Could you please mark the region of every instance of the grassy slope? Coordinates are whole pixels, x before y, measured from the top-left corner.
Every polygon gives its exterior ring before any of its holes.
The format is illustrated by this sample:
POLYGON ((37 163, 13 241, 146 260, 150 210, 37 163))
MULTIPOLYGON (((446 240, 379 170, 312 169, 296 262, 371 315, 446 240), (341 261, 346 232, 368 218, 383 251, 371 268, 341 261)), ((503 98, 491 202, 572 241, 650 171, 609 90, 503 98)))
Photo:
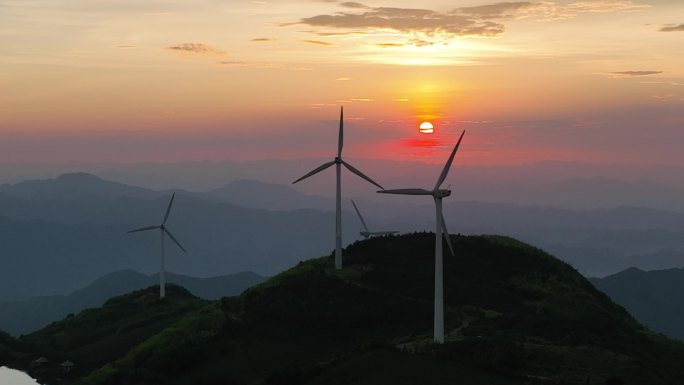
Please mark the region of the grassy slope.
POLYGON ((17 339, 2 331, 0 331, 0 366, 17 367, 26 365, 32 358, 27 346, 17 339))
POLYGON ((508 384, 535 381, 569 384, 601 383, 666 384, 684 378, 684 370, 679 363, 684 355, 683 345, 647 333, 627 313, 566 264, 537 249, 505 237, 454 237, 458 257, 445 257, 445 287, 447 343, 441 346, 431 345, 434 234, 416 234, 399 237, 379 238, 353 244, 345 250, 345 270, 334 272, 330 258, 307 261, 234 298, 224 298, 188 316, 130 351, 125 357, 106 365, 81 381, 85 384, 269 384, 408 383, 413 372, 434 373, 432 383, 450 383, 452 379, 469 379, 468 383, 508 384))
MULTIPOLYGON (((182 287, 167 284, 165 300, 158 300, 158 286, 154 286, 110 299, 100 308, 88 309, 74 316, 70 316, 59 322, 55 322, 40 330, 19 339, 34 351, 40 352, 53 362, 58 363, 69 360, 77 364, 75 375, 87 373, 127 354, 130 349, 165 329, 188 314, 193 313, 208 303, 195 297, 182 287)), ((58 374, 59 368, 50 366, 34 369, 34 375, 45 378, 50 378, 58 374)))

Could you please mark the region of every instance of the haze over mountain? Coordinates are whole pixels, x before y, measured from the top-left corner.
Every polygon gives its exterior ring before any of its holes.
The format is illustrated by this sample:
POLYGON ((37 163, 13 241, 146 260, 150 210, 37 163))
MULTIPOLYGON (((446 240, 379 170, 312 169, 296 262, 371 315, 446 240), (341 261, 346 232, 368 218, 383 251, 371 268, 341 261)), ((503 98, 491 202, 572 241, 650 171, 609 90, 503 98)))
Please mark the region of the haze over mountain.
POLYGON ((670 337, 684 341, 684 269, 680 268, 646 271, 635 268, 631 268, 603 278, 592 278, 591 282, 598 288, 610 296, 612 300, 626 308, 635 318, 654 331, 662 333, 670 337))
MULTIPOLYGON (((86 174, 70 174, 52 180, 32 181, 2 186, 0 196, 0 238, 5 246, 0 256, 4 268, 0 271, 0 302, 20 300, 43 295, 67 294, 106 274, 123 269, 133 269, 150 275, 158 270, 159 246, 154 234, 125 234, 130 229, 159 222, 168 202, 169 191, 157 191, 114 183, 86 174)), ((334 244, 334 219, 332 199, 300 193, 288 186, 243 180, 207 193, 179 191, 169 224, 190 253, 183 256, 175 250, 169 250, 169 269, 200 277, 250 270, 263 275, 271 275, 297 263, 303 257, 311 257, 329 252, 334 244), (238 206, 235 202, 271 210, 238 206), (286 210, 309 205, 314 208, 286 210)), ((603 276, 634 266, 646 269, 659 269, 682 266, 684 247, 684 213, 633 207, 586 210, 459 201, 455 190, 453 199, 445 200, 445 218, 451 233, 494 233, 514 236, 555 253, 587 276, 603 276)), ((410 231, 432 229, 434 225, 430 203, 412 197, 385 201, 372 199, 355 199, 371 228, 410 231)), ((360 223, 347 199, 343 203, 343 235, 345 244, 359 238, 360 223)))
MULTIPOLYGON (((684 181, 679 176, 684 174, 684 167, 660 165, 627 165, 548 161, 517 165, 464 165, 457 158, 450 179, 454 191, 451 199, 523 204, 537 204, 589 209, 628 205, 684 212, 684 181)), ((17 163, 0 170, 0 183, 16 183, 24 180, 54 178, 65 173, 79 171, 92 173, 106 179, 155 190, 181 189, 191 191, 208 191, 221 188, 230 183, 241 180, 250 180, 273 184, 289 185, 296 178, 324 160, 324 158, 304 158, 252 161, 215 161, 152 163, 92 163, 40 164, 17 163)), ((409 185, 421 186, 433 184, 440 167, 430 163, 370 159, 356 159, 355 164, 386 188, 409 185)), ((321 175, 293 188, 308 195, 335 196, 332 172, 329 176, 321 175)), ((382 202, 393 197, 378 198, 373 189, 369 189, 365 182, 350 177, 345 180, 343 195, 350 197, 362 197, 382 202)))
POLYGON ((294 189, 289 186, 277 184, 260 182, 245 179, 241 179, 229 183, 223 187, 209 191, 207 195, 212 196, 224 201, 241 206, 253 208, 272 210, 281 210, 314 209, 328 211, 334 206, 334 199, 320 196, 304 194, 294 189))
MULTIPOLYGON (((159 283, 159 274, 146 275, 130 270, 121 270, 99 278, 87 286, 66 295, 57 295, 31 298, 23 301, 0 303, 0 329, 14 335, 25 334, 46 326, 48 323, 62 319, 71 313, 76 313, 88 308, 101 306, 109 298, 154 285, 159 283)), ((197 278, 166 272, 166 282, 180 285, 186 288, 193 294, 204 299, 216 299, 226 296, 233 296, 258 283, 262 282, 266 278, 252 272, 243 272, 230 275, 205 278, 197 278)))

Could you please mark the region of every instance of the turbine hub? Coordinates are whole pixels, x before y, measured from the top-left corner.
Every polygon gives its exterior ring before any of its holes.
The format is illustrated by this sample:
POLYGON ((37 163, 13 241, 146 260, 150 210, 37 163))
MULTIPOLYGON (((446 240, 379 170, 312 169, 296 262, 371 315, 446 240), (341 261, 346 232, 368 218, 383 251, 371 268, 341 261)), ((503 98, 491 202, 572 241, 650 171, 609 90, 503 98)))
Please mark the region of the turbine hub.
POLYGON ((450 196, 451 192, 451 190, 450 190, 438 189, 440 190, 436 190, 433 192, 433 196, 437 198, 442 198, 450 196))
POLYGON ((342 162, 342 158, 338 156, 336 156, 334 160, 335 163, 337 164, 341 164, 342 162))

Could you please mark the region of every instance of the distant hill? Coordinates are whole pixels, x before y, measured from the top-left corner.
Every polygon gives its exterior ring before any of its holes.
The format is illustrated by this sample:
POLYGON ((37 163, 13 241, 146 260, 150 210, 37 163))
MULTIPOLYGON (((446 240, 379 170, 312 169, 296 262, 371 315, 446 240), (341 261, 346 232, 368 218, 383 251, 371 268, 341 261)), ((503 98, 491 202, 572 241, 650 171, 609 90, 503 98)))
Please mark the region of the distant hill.
POLYGON ((635 318, 654 331, 659 332, 671 337, 684 341, 684 268, 675 268, 662 270, 646 271, 635 268, 631 268, 603 278, 592 278, 591 282, 599 289, 606 293, 617 303, 625 307, 635 318))
MULTIPOLYGON (((107 299, 159 283, 159 274, 146 275, 130 270, 123 270, 114 272, 96 280, 85 288, 77 290, 68 295, 62 295, 38 297, 16 302, 0 303, 0 329, 14 335, 24 334, 37 330, 51 322, 59 320, 71 313, 77 313, 87 308, 101 306, 107 299)), ((166 276, 167 282, 177 284, 186 288, 195 295, 204 299, 216 299, 226 296, 233 296, 258 283, 262 282, 265 278, 253 272, 244 272, 223 276, 204 278, 198 278, 175 274, 167 272, 166 276)))
MULTIPOLYGON (((127 198, 119 198, 91 209, 92 202, 84 202, 73 207, 50 201, 46 206, 52 206, 47 219, 16 219, 0 216, 0 243, 3 247, 0 257, 0 302, 23 300, 32 297, 67 293, 84 286, 103 275, 116 270, 133 269, 140 271, 153 271, 158 269, 159 249, 158 234, 143 233, 127 234, 129 229, 161 222, 168 201, 168 196, 151 200, 127 198), (52 220, 62 216, 58 212, 68 213, 63 222, 52 220)), ((178 194, 168 224, 175 235, 189 252, 182 255, 175 247, 167 247, 167 264, 168 268, 188 275, 203 276, 249 270, 265 275, 273 274, 293 265, 303 258, 309 258, 326 252, 334 246, 334 213, 311 210, 283 211, 257 210, 178 194)), ((11 209, 0 204, 0 213, 7 215, 11 209)), ((355 238, 355 233, 348 233, 344 240, 349 242, 355 238)), ((348 211, 344 216, 346 221, 354 219, 348 211)))
MULTIPOLYGON (((53 178, 0 186, 0 267, 0 302, 23 300, 38 296, 63 295, 82 287, 109 272, 124 269, 156 271, 160 246, 151 234, 125 234, 132 228, 160 222, 168 202, 171 191, 155 191, 105 180, 90 174, 74 173, 53 178)), ((181 256, 175 248, 169 248, 169 269, 193 276, 205 276, 249 270, 264 275, 273 275, 299 262, 329 252, 334 246, 334 199, 296 192, 288 185, 239 180, 207 193, 178 191, 169 225, 190 253, 181 256)), ((604 276, 634 266, 644 269, 679 267, 677 261, 684 253, 684 213, 636 207, 617 207, 589 210, 462 201, 464 196, 460 188, 444 203, 445 219, 451 232, 467 234, 493 233, 511 236, 550 251, 587 276, 604 276)), ((434 228, 432 202, 412 197, 394 201, 374 196, 374 200, 356 200, 370 227, 408 232, 434 228)), ((343 243, 348 244, 359 238, 360 223, 346 197, 354 197, 351 187, 344 190, 343 211, 343 243)), ((369 184, 362 190, 377 195, 369 184)), ((419 173, 420 167, 409 171, 419 173)))
MULTIPOLYGON (((495 236, 452 236, 458 256, 445 256, 445 311, 447 343, 433 346, 432 335, 434 235, 427 232, 402 236, 377 238, 355 243, 345 249, 345 269, 336 272, 332 267, 332 256, 306 261, 233 298, 226 297, 189 313, 173 324, 96 370, 85 354, 110 340, 105 330, 126 330, 116 314, 99 317, 108 305, 101 310, 93 309, 21 339, 35 347, 42 346, 75 362, 84 362, 71 378, 74 383, 91 385, 164 383, 169 385, 192 384, 372 384, 459 383, 490 385, 519 384, 643 384, 656 385, 677 383, 684 375, 684 345, 646 331, 623 309, 566 264, 543 252, 510 238, 495 236), (88 321, 89 328, 66 328, 69 324, 80 325, 96 316, 101 322, 88 321), (92 335, 82 347, 78 336, 86 330, 92 335)), ((127 313, 153 320, 144 306, 132 311, 127 307, 136 305, 135 295, 115 300, 127 313)), ((145 329, 145 322, 134 322, 136 330, 145 329)))
POLYGON ((259 182, 251 180, 240 179, 229 183, 223 187, 209 191, 207 194, 218 199, 241 206, 255 208, 276 210, 316 209, 329 211, 334 208, 334 199, 332 198, 303 194, 285 185, 259 182))
POLYGON ((128 185, 116 182, 107 181, 92 174, 84 173, 67 173, 51 179, 22 181, 13 185, 5 184, 0 186, 0 193, 33 200, 78 199, 84 196, 91 197, 120 197, 143 198, 147 199, 158 197, 163 193, 152 190, 128 185))

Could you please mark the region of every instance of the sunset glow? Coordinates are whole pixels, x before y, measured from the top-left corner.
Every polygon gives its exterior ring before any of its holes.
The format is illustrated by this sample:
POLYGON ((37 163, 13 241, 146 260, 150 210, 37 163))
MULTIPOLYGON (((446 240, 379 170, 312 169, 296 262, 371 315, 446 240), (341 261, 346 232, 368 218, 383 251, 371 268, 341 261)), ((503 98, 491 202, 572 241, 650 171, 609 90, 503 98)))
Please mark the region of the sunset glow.
MULTIPOLYGON (((566 0, 510 3, 475 0, 465 5, 433 0, 417 5, 407 0, 364 2, 289 0, 278 2, 245 1, 236 3, 176 1, 121 1, 104 6, 96 2, 0 0, 0 45, 0 161, 177 161, 181 160, 287 158, 326 155, 326 141, 336 126, 337 109, 344 104, 349 137, 351 156, 368 156, 401 160, 413 159, 415 153, 381 151, 414 138, 418 122, 433 122, 435 135, 451 135, 462 128, 486 139, 470 148, 483 162, 504 164, 551 160, 671 163, 684 165, 684 154, 677 144, 684 142, 684 53, 682 49, 684 3, 670 0, 566 0)), ((445 157, 446 144, 423 160, 437 162, 445 157)))

